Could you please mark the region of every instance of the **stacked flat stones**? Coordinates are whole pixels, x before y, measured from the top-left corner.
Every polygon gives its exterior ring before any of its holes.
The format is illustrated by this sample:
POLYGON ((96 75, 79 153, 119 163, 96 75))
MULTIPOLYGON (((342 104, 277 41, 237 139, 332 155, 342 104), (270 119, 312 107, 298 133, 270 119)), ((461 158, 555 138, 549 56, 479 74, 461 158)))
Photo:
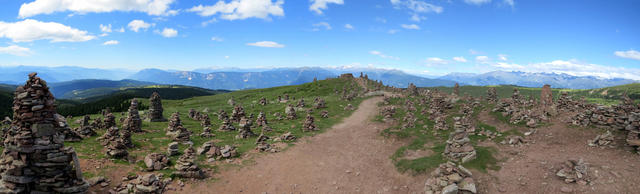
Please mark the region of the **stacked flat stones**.
POLYGON ((178 112, 174 113, 173 113, 169 121, 168 127, 166 131, 166 135, 171 137, 173 141, 185 142, 190 141, 190 138, 191 132, 189 131, 182 125, 180 117, 178 112))
POLYGON ((314 117, 309 114, 307 114, 306 118, 303 124, 303 128, 302 130, 306 132, 309 131, 314 131, 319 129, 316 126, 314 121, 315 121, 314 117))
POLYGON ((76 132, 72 130, 66 121, 66 120, 63 116, 59 114, 55 114, 54 116, 58 125, 58 126, 61 131, 59 132, 63 135, 65 143, 66 142, 77 142, 82 140, 82 137, 76 132))
POLYGON ((107 113, 103 121, 103 127, 104 129, 108 129, 116 126, 116 122, 115 117, 112 113, 107 113))
POLYGON ((285 109, 285 114, 287 115, 287 119, 289 120, 293 120, 297 119, 297 116, 295 108, 294 109, 293 105, 289 104, 285 109))
POLYGON ((132 132, 142 132, 141 125, 142 127, 142 121, 139 114, 138 109, 138 103, 137 99, 131 99, 131 104, 128 110, 128 114, 126 119, 123 121, 123 125, 122 130, 126 130, 132 132))
POLYGON ((176 162, 175 168, 176 170, 173 174, 178 177, 185 178, 196 178, 198 179, 205 178, 205 175, 203 171, 199 168, 195 162, 195 158, 196 156, 195 151, 192 147, 188 147, 190 148, 185 149, 183 154, 176 162))
POLYGON ((494 103, 498 101, 498 98, 496 88, 492 87, 487 90, 487 101, 494 103))
POLYGON ((218 129, 218 131, 231 131, 236 130, 232 123, 230 119, 224 110, 220 110, 220 112, 218 115, 219 120, 223 121, 222 122, 221 126, 218 129))
POLYGON ((163 109, 162 105, 161 98, 158 92, 153 92, 149 99, 150 107, 149 105, 148 116, 148 121, 153 122, 163 122, 167 121, 167 119, 163 117, 163 109))
POLYGON ((233 110, 230 118, 232 122, 240 122, 240 120, 246 116, 245 112, 243 107, 239 105, 236 105, 233 110))
POLYGON ((237 136, 235 137, 238 139, 245 139, 255 135, 256 134, 251 131, 251 127, 253 123, 251 119, 245 117, 241 119, 239 123, 240 128, 237 136))
POLYGON ((19 86, 16 90, 13 105, 13 120, 4 143, 4 150, 0 162, 1 175, 0 186, 0 193, 85 193, 90 185, 83 178, 76 153, 72 148, 64 147, 64 138, 58 128, 54 117, 56 113, 55 100, 45 81, 38 78, 36 73, 31 73, 28 80, 24 86, 19 86))
POLYGON ((466 130, 462 129, 458 129, 450 135, 450 137, 446 142, 447 144, 443 153, 446 158, 452 161, 458 162, 459 161, 463 163, 473 160, 476 156, 476 152, 474 148, 471 143, 466 130))
POLYGON ((85 115, 82 120, 80 127, 75 129, 74 131, 75 131, 80 135, 84 137, 88 137, 96 135, 96 133, 93 128, 94 128, 94 126, 90 124, 90 117, 89 115, 85 115))

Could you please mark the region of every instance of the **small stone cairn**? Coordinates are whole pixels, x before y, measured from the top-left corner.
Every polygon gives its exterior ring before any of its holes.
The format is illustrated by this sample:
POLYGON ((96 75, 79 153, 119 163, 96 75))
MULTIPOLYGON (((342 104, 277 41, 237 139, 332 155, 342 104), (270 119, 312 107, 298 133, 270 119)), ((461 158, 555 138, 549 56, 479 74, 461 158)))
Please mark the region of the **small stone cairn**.
POLYGON ((606 132, 595 137, 594 139, 589 141, 588 144, 589 146, 594 147, 601 147, 608 146, 615 147, 613 146, 615 138, 613 134, 612 134, 610 130, 607 130, 606 132))
POLYGON ((326 110, 322 110, 320 114, 321 118, 329 118, 329 112, 326 110))
POLYGON ((314 121, 315 120, 314 117, 309 114, 307 114, 305 121, 303 123, 303 129, 301 129, 305 132, 314 131, 318 130, 318 129, 315 124, 314 121))
POLYGON ((202 114, 200 121, 201 119, 201 126, 204 127, 209 127, 211 126, 211 122, 210 118, 208 114, 202 114))
POLYGON ((191 178, 200 179, 205 178, 205 173, 199 168, 195 162, 195 158, 196 156, 195 151, 192 147, 188 147, 188 148, 184 150, 184 154, 176 161, 176 163, 175 167, 176 171, 172 173, 177 177, 186 178, 191 178))
POLYGON ((258 103, 263 106, 267 105, 267 101, 265 97, 261 97, 258 103))
POLYGON ((166 131, 166 135, 172 137, 173 141, 184 142, 190 141, 190 138, 191 132, 186 129, 181 123, 180 117, 178 112, 174 113, 173 113, 169 121, 168 127, 166 131))
POLYGON ((157 153, 152 153, 145 156, 144 161, 144 162, 147 168, 146 170, 148 171, 152 171, 161 170, 168 168, 169 161, 169 157, 163 154, 157 153))
POLYGON ((465 163, 472 160, 476 158, 476 152, 474 148, 471 143, 467 133, 465 130, 458 129, 450 135, 449 139, 446 142, 447 144, 443 153, 446 158, 452 161, 465 163))
POLYGON ((93 126, 90 123, 90 117, 89 115, 85 115, 82 120, 81 126, 73 130, 83 137, 90 137, 96 135, 96 131, 95 133, 93 126))
POLYGON ((569 160, 561 164, 560 169, 556 172, 556 176, 563 180, 566 183, 577 183, 580 185, 586 185, 590 183, 590 177, 588 171, 588 165, 581 159, 577 161, 575 160, 569 160))
POLYGON ((285 117, 289 120, 293 120, 297 119, 297 116, 295 108, 294 109, 293 105, 289 104, 285 109, 285 113, 287 116, 285 117))
POLYGON ((103 129, 108 129, 116 126, 116 120, 115 116, 111 113, 107 113, 103 121, 103 129))
POLYGON ((236 105, 233 110, 231 116, 231 121, 234 122, 240 122, 240 120, 246 116, 245 112, 243 107, 239 105, 236 105))
POLYGON ((240 128, 238 134, 237 136, 236 134, 236 139, 246 139, 252 136, 255 136, 255 133, 252 132, 251 127, 253 123, 252 123, 251 119, 247 118, 242 118, 240 122, 239 123, 240 128))
POLYGON ((151 122, 164 122, 168 120, 163 116, 163 109, 162 105, 161 98, 158 92, 153 92, 149 99, 150 105, 149 107, 147 120, 151 122))
POLYGON ((316 101, 315 104, 314 108, 316 109, 320 109, 328 107, 326 105, 326 104, 325 100, 321 98, 315 98, 318 99, 314 101, 316 101))
POLYGON ((431 177, 426 181, 425 186, 425 194, 460 194, 475 194, 478 192, 476 188, 474 180, 472 177, 472 173, 461 165, 456 166, 454 162, 449 162, 441 164, 431 173, 431 177))
POLYGON ((131 99, 131 104, 128 110, 128 114, 126 119, 124 120, 122 130, 126 130, 130 131, 134 133, 138 132, 142 132, 141 126, 142 124, 138 110, 138 103, 137 99, 131 99))

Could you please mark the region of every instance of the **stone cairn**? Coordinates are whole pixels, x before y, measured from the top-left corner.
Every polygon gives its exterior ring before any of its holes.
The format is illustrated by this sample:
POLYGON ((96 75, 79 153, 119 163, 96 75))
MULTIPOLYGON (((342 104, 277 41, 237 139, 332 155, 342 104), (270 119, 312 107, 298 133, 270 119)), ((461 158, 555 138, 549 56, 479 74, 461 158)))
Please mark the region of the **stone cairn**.
POLYGON ((418 96, 419 94, 418 88, 412 83, 410 83, 407 89, 407 94, 410 96, 418 96))
POLYGON ((215 146, 212 146, 209 151, 208 150, 205 154, 206 156, 210 162, 217 160, 226 159, 232 158, 238 156, 237 150, 234 146, 226 145, 220 148, 219 148, 215 146))
POLYGON ((287 141, 292 141, 296 140, 296 137, 290 132, 286 132, 288 133, 285 133, 279 137, 280 138, 276 140, 287 141))
POLYGON ((487 90, 487 95, 486 99, 488 102, 495 103, 499 100, 498 99, 496 88, 492 87, 487 90))
POLYGON ((579 161, 573 160, 569 160, 561 164, 560 169, 556 172, 556 176, 560 178, 566 182, 564 183, 577 183, 580 185, 587 185, 591 180, 588 171, 588 164, 584 163, 582 159, 578 160, 579 161))
POLYGON ((211 121, 209 115, 205 113, 204 115, 203 113, 200 119, 201 121, 201 126, 204 127, 210 127, 211 125, 211 121))
POLYGON ((551 85, 545 84, 541 90, 541 96, 540 100, 542 107, 547 108, 551 107, 553 104, 553 96, 550 86, 551 85))
POLYGON ((80 135, 86 138, 86 137, 90 137, 96 135, 96 131, 95 133, 94 128, 90 123, 90 117, 89 115, 85 115, 82 120, 81 126, 73 130, 75 131, 80 135))
POLYGON ((286 118, 289 120, 293 120, 297 119, 297 116, 296 111, 292 104, 289 104, 285 109, 286 118))
POLYGON ((0 193, 85 193, 90 185, 83 178, 78 158, 73 148, 64 147, 64 138, 55 124, 56 120, 53 116, 56 114, 55 99, 48 87, 46 82, 38 77, 36 73, 31 73, 25 85, 17 87, 13 103, 13 120, 11 126, 7 132, 7 136, 5 140, 3 153, 0 157, 0 193))
POLYGON ((476 152, 474 148, 471 143, 466 130, 462 129, 457 129, 455 132, 451 133, 449 138, 446 142, 447 144, 443 153, 446 158, 452 161, 465 163, 472 160, 476 158, 476 152))
POLYGON ((458 83, 455 83, 455 85, 453 89, 453 95, 457 96, 461 95, 459 93, 459 87, 460 87, 458 83))
POLYGON ((441 164, 431 173, 431 177, 426 181, 425 186, 425 193, 428 194, 456 194, 460 193, 465 194, 471 193, 472 194, 478 193, 475 184, 475 183, 472 177, 472 173, 461 165, 456 166, 454 162, 448 162, 441 164))
POLYGON ((227 119, 229 118, 227 113, 222 109, 220 109, 218 113, 218 119, 222 121, 222 120, 227 119))
POLYGON ((269 128, 268 122, 264 113, 265 112, 260 112, 256 120, 256 123, 257 127, 262 127, 262 132, 269 132, 274 130, 270 127, 269 128))
POLYGON ((407 112, 404 118, 403 117, 403 122, 402 129, 414 128, 415 127, 415 123, 417 119, 415 117, 413 112, 407 112))
POLYGON ((107 113, 103 121, 103 129, 108 129, 116 126, 116 122, 115 117, 112 113, 107 113))
POLYGON ((155 174, 146 174, 146 175, 130 177, 134 180, 132 180, 126 184, 124 182, 117 186, 113 189, 108 192, 111 193, 132 193, 159 194, 164 193, 166 186, 171 182, 171 178, 167 178, 162 180, 159 180, 162 178, 162 174, 157 175, 155 174))
POLYGON ((395 116, 396 110, 395 106, 387 106, 383 108, 382 107, 381 114, 382 116, 385 121, 393 119, 394 114, 395 116))
POLYGON ((355 109, 352 104, 348 104, 344 109, 346 111, 351 111, 355 109))
POLYGON ((301 108, 305 107, 306 104, 305 103, 304 98, 301 98, 298 102, 296 106, 296 107, 301 108))
POLYGON ((172 142, 168 144, 167 152, 169 156, 172 156, 179 155, 179 143, 177 142, 172 142))
POLYGON ((589 146, 594 147, 602 147, 606 146, 615 147, 613 146, 615 138, 613 134, 612 134, 610 130, 607 130, 606 132, 597 136, 592 140, 591 139, 588 143, 589 146))
POLYGON ((246 116, 245 112, 243 107, 239 105, 236 105, 233 110, 230 118, 232 122, 240 122, 240 120, 246 116))
POLYGON ((246 139, 252 136, 255 136, 255 132, 254 134, 251 129, 252 124, 253 124, 251 119, 245 117, 244 119, 243 117, 239 123, 239 125, 240 127, 238 135, 236 135, 236 139, 246 139))
POLYGON ((146 170, 149 171, 162 170, 168 168, 169 161, 169 157, 163 154, 157 153, 152 153, 145 156, 144 161, 145 164, 147 168, 146 170))
POLYGON ((111 127, 103 136, 103 143, 106 147, 106 155, 112 158, 124 158, 128 157, 129 154, 127 150, 128 146, 127 147, 127 142, 131 143, 130 137, 130 135, 128 140, 126 140, 126 137, 122 137, 122 135, 117 127, 111 127))
POLYGON ((149 99, 150 106, 149 107, 147 120, 151 122, 163 122, 167 121, 167 119, 163 117, 163 109, 162 105, 161 98, 158 92, 153 92, 149 99))
POLYGON ((188 116, 190 119, 197 120, 196 117, 196 113, 197 111, 195 109, 191 108, 190 110, 189 108, 188 115, 188 116))
POLYGON ((218 128, 218 131, 231 131, 236 130, 228 116, 224 110, 221 110, 218 116, 218 118, 222 121, 222 125, 218 128))
POLYGON ((322 110, 320 114, 321 118, 329 118, 329 112, 326 110, 322 110))
MULTIPOLYGON (((77 133, 77 132, 72 130, 66 121, 66 120, 63 116, 59 114, 55 114, 54 116, 60 130, 60 132, 63 136, 65 138, 63 138, 65 142, 77 142, 82 140, 82 136, 77 133)), ((3 134, 6 134, 6 130, 3 129, 3 134)))
POLYGON ((178 111, 177 113, 173 113, 169 121, 168 127, 166 131, 166 135, 171 137, 173 141, 183 142, 187 142, 191 140, 190 139, 191 132, 189 131, 182 125, 178 111))
POLYGON ((315 105, 314 108, 316 109, 320 109, 328 107, 326 105, 326 104, 325 100, 321 98, 315 98, 317 99, 313 101, 315 101, 315 105))
POLYGON ((205 178, 205 173, 199 168, 195 162, 195 158, 196 156, 195 151, 192 147, 188 147, 188 148, 184 150, 184 154, 176 161, 176 163, 175 167, 176 171, 172 173, 177 177, 186 178, 191 178, 200 179, 205 178))
POLYGON ((141 126, 142 124, 138 110, 138 103, 137 99, 131 99, 131 104, 128 110, 128 115, 126 119, 124 120, 122 130, 127 130, 135 133, 136 132, 142 132, 141 126))
POLYGON ((258 103, 263 106, 267 105, 267 101, 265 97, 261 97, 258 103))
POLYGON ((269 137, 263 134, 260 134, 256 141, 256 147, 255 149, 260 152, 271 152, 273 153, 279 151, 271 146, 267 141, 267 140, 271 139, 269 137))
POLYGON ((307 114, 305 121, 303 123, 303 129, 301 129, 305 132, 314 131, 318 130, 318 129, 315 124, 314 121, 315 120, 314 117, 309 114, 307 114))

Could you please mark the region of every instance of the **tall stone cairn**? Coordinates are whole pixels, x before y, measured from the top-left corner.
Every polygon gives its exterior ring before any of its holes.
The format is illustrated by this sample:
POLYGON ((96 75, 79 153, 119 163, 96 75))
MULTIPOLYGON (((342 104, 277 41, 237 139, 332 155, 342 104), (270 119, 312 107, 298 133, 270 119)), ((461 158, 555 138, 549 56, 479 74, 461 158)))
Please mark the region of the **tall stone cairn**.
POLYGON ((459 87, 460 87, 458 83, 455 83, 455 84, 454 88, 453 93, 455 96, 459 96, 460 95, 459 92, 459 87))
POLYGON ((235 106, 232 112, 231 119, 232 122, 240 122, 240 120, 246 116, 244 109, 241 105, 236 105, 238 106, 235 106))
POLYGON ((498 101, 498 98, 496 88, 492 87, 487 90, 487 101, 492 102, 494 103, 498 101))
POLYGON ((83 179, 77 156, 73 148, 64 147, 64 139, 54 117, 56 113, 55 100, 45 81, 38 78, 36 73, 31 73, 28 80, 24 86, 20 86, 16 89, 13 104, 13 120, 11 126, 7 131, 8 135, 4 142, 4 149, 0 161, 0 174, 2 178, 0 182, 0 193, 85 193, 90 185, 83 179))
POLYGON ((139 114, 138 109, 138 103, 137 99, 131 99, 131 104, 128 110, 128 114, 126 119, 124 120, 122 130, 127 130, 133 132, 142 132, 141 125, 142 125, 142 121, 139 114))
POLYGON ((541 96, 540 101, 542 106, 544 107, 548 107, 553 105, 553 97, 550 85, 547 84, 543 86, 543 87, 541 90, 541 96))
POLYGON ((161 98, 158 92, 153 92, 149 99, 150 105, 149 107, 147 120, 151 122, 163 122, 167 121, 167 119, 163 117, 163 109, 162 105, 161 98))
POLYGON ((452 161, 465 163, 472 160, 476 158, 476 151, 471 143, 466 130, 460 129, 456 129, 456 131, 451 133, 449 138, 446 142, 447 144, 443 153, 446 158, 452 161))
POLYGON ((417 87, 412 83, 410 83, 407 89, 408 95, 411 96, 418 96, 419 94, 417 87))
POLYGON ((116 126, 116 122, 115 117, 112 113, 107 113, 103 121, 103 127, 104 129, 108 129, 116 126))
POLYGON ((173 174, 178 177, 185 178, 193 178, 198 179, 205 178, 205 173, 199 168, 195 162, 196 156, 195 149, 194 151, 193 147, 189 147, 183 151, 185 152, 184 153, 176 162, 175 168, 176 170, 173 174))

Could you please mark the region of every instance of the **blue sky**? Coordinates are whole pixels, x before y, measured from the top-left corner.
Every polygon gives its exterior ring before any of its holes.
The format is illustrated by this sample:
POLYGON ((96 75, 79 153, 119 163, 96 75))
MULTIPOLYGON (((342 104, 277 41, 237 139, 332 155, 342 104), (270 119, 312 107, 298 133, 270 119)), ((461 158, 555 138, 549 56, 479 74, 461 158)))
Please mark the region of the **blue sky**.
POLYGON ((481 73, 496 70, 565 73, 576 75, 592 75, 606 78, 619 77, 640 80, 640 1, 634 0, 607 1, 585 0, 566 1, 560 0, 297 0, 222 0, 201 1, 169 0, 30 0, 26 1, 0 0, 0 66, 32 65, 43 66, 58 66, 67 65, 98 68, 124 68, 136 70, 146 68, 189 70, 200 68, 233 68, 318 66, 331 67, 353 66, 400 69, 413 74, 435 76, 455 72, 481 73))

